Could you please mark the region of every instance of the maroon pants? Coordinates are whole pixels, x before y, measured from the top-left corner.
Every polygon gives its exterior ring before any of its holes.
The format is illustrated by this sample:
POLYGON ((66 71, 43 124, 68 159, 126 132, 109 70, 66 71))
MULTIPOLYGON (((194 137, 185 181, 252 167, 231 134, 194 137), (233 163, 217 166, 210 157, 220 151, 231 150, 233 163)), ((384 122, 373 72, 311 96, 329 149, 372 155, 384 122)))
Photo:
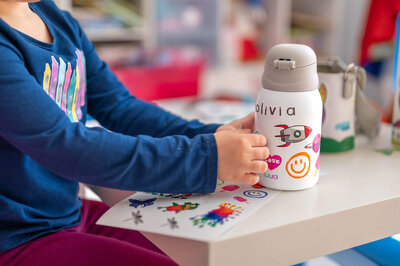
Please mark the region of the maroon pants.
POLYGON ((104 203, 93 201, 83 200, 82 213, 82 220, 80 225, 38 238, 28 242, 12 250, 6 252, 0 253, 0 265, 80 265, 149 265, 177 265, 153 244, 137 231, 116 228, 97 225, 95 223, 103 213, 107 211, 108 207, 104 203))

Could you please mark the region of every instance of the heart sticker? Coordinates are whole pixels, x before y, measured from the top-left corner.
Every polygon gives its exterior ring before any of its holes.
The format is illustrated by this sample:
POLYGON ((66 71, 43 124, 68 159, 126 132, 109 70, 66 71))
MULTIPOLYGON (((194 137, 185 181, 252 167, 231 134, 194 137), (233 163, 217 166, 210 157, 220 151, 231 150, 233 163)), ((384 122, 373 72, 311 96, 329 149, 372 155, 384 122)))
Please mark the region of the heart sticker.
POLYGON ((271 155, 264 161, 266 161, 268 165, 268 169, 270 170, 274 170, 275 169, 281 164, 282 160, 282 159, 279 155, 275 155, 271 156, 271 155))

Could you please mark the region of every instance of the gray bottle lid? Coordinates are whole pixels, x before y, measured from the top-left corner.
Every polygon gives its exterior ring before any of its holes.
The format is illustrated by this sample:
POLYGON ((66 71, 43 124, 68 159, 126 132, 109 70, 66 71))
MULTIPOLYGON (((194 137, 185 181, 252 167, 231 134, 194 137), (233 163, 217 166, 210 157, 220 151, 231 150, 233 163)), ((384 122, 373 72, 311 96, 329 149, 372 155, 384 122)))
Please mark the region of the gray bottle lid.
POLYGON ((309 91, 318 89, 317 59, 313 50, 309 46, 298 44, 279 44, 271 48, 267 53, 266 62, 262 79, 263 88, 280 91, 296 92, 309 91))

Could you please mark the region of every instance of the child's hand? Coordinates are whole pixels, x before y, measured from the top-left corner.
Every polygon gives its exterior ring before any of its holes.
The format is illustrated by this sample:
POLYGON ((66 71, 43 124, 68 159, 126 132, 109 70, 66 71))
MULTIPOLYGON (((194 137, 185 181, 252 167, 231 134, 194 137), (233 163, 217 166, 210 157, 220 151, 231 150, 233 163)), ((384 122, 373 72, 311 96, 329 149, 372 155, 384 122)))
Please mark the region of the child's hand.
POLYGON ((267 141, 264 135, 256 134, 251 134, 250 129, 244 129, 240 130, 225 130, 214 133, 218 150, 218 179, 247 184, 256 184, 259 180, 259 176, 255 173, 263 173, 267 171, 268 166, 265 160, 269 155, 269 151, 266 145, 267 141))
POLYGON ((251 113, 245 117, 234 121, 225 125, 220 126, 216 131, 217 132, 225 130, 240 129, 249 129, 252 133, 254 130, 254 117, 255 115, 253 111, 252 113, 251 113))

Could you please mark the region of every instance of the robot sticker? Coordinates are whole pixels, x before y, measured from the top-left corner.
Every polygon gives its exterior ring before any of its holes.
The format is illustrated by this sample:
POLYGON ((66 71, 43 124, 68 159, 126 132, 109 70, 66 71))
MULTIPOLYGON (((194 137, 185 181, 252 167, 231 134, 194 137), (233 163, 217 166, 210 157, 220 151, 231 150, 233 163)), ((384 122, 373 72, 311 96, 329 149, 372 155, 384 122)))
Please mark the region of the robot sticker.
POLYGON ((310 127, 303 125, 298 125, 292 126, 290 127, 284 124, 279 124, 281 125, 277 125, 274 127, 280 127, 284 129, 280 130, 280 135, 277 135, 274 137, 281 138, 281 141, 285 143, 276 147, 286 147, 293 143, 297 143, 302 141, 306 139, 310 134, 312 130, 310 127))

